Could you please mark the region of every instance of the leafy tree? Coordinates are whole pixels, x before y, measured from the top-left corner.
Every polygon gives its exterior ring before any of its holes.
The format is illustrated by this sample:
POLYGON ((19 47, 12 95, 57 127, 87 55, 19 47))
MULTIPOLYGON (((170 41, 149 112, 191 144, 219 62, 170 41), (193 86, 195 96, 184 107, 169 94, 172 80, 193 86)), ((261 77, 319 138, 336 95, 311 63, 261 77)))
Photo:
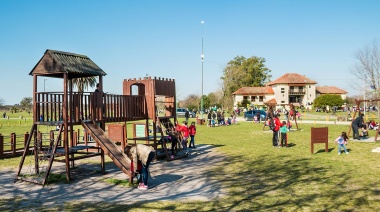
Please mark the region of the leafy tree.
POLYGON ((179 105, 182 107, 190 109, 188 110, 193 110, 194 108, 198 110, 198 106, 200 103, 200 96, 193 94, 191 94, 188 96, 183 100, 179 102, 179 105))
POLYGON ((253 56, 249 58, 245 58, 244 56, 236 56, 233 60, 229 61, 225 69, 221 78, 223 82, 222 88, 224 93, 224 98, 231 98, 231 94, 240 88, 245 86, 250 87, 250 86, 255 87, 262 86, 270 80, 271 76, 269 73, 272 71, 266 67, 264 63, 267 61, 263 58, 253 56))
POLYGON ((78 88, 78 92, 83 93, 86 87, 87 90, 89 86, 90 87, 95 87, 97 83, 96 77, 85 77, 81 78, 74 78, 73 81, 73 85, 78 88))
POLYGON ((238 106, 241 107, 248 107, 246 106, 251 104, 251 102, 247 99, 243 99, 238 106))
POLYGON ((322 95, 316 98, 313 103, 315 107, 318 107, 323 108, 327 106, 328 106, 331 108, 335 106, 339 107, 343 105, 344 104, 344 100, 342 99, 340 95, 330 94, 325 94, 327 95, 322 95))
MULTIPOLYGON (((204 109, 207 109, 211 107, 211 103, 209 97, 205 95, 203 95, 203 99, 204 109)), ((201 108, 200 104, 199 103, 199 108, 201 108)))
POLYGON ((216 106, 219 108, 222 108, 223 98, 223 91, 221 90, 217 90, 219 91, 212 92, 208 94, 208 97, 210 101, 210 105, 213 106, 215 105, 216 106))
POLYGON ((31 110, 32 104, 32 99, 33 101, 32 97, 26 97, 22 99, 20 103, 20 106, 28 112, 31 110))

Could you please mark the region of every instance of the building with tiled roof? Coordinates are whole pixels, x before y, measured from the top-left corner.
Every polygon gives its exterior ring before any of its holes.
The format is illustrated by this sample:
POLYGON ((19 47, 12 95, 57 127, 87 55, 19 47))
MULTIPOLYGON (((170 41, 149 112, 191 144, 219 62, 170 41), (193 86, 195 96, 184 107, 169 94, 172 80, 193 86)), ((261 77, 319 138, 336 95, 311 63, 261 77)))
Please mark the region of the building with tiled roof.
POLYGON ((336 87, 330 86, 319 86, 317 91, 316 86, 317 82, 297 73, 287 73, 271 82, 267 83, 265 87, 243 87, 239 89, 233 93, 234 105, 238 105, 238 103, 245 99, 251 102, 251 105, 259 105, 257 106, 270 105, 285 106, 291 104, 296 106, 303 105, 309 108, 311 107, 312 103, 317 96, 325 94, 340 94, 345 100, 347 92, 343 90, 336 87))
POLYGON ((269 100, 274 98, 274 94, 275 94, 272 88, 270 87, 243 87, 231 94, 234 96, 234 102, 240 102, 246 99, 252 103, 250 104, 259 105, 263 105, 269 100))
POLYGON ((344 90, 334 86, 317 86, 316 89, 316 97, 320 96, 321 95, 328 94, 332 94, 341 95, 342 99, 346 99, 347 98, 347 94, 348 92, 344 90))

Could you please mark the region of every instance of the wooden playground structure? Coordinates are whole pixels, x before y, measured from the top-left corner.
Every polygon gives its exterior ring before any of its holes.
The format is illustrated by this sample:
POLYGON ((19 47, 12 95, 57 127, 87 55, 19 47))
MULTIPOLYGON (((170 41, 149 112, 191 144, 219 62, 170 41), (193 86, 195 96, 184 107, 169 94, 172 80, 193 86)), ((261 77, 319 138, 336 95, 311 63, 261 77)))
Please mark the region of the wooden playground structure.
MULTIPOLYGON (((77 54, 52 50, 46 50, 43 56, 29 74, 33 76, 33 124, 26 140, 24 149, 15 180, 27 181, 43 185, 47 182, 54 161, 65 163, 67 181, 72 180, 71 171, 74 167, 75 161, 91 157, 100 156, 102 173, 105 173, 105 164, 104 155, 107 154, 120 169, 129 177, 129 182, 133 181, 136 170, 131 170, 131 161, 124 152, 125 145, 134 145, 138 141, 145 141, 147 145, 152 145, 157 151, 157 140, 161 137, 164 126, 160 123, 177 122, 176 115, 176 104, 175 83, 174 79, 166 79, 146 77, 138 79, 124 79, 123 84, 123 95, 118 95, 103 93, 103 77, 107 74, 86 56, 77 54), (74 85, 73 80, 88 77, 98 77, 100 92, 73 92, 74 85), (41 92, 37 90, 40 77, 51 77, 63 80, 63 92, 41 92), (85 131, 86 141, 89 135, 95 141, 95 145, 91 145, 87 142, 83 145, 78 144, 74 126, 81 125, 85 131), (47 143, 38 134, 39 126, 56 126, 56 135, 51 136, 47 143), (133 137, 128 137, 126 133, 127 122, 132 122, 134 127, 133 137), (165 105, 164 116, 157 116, 157 104, 165 105), (118 137, 122 144, 118 145, 110 137, 118 137), (106 134, 106 123, 110 123, 109 134, 106 134), (152 124, 152 132, 149 133, 149 124, 152 124), (136 133, 137 129, 143 132, 136 133), (157 132, 157 128, 162 130, 157 132), (161 133, 158 137, 157 133, 161 133)), ((162 150, 168 158, 167 148, 162 150)))

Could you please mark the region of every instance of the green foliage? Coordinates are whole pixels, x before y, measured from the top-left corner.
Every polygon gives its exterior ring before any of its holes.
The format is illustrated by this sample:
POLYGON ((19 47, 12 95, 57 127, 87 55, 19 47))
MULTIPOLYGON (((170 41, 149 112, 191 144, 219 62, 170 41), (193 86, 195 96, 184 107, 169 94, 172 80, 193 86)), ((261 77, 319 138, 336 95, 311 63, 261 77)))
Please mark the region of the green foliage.
MULTIPOLYGON (((211 106, 209 97, 205 95, 203 97, 203 101, 204 109, 207 109, 211 106)), ((199 108, 201 108, 201 102, 200 100, 199 108)))
POLYGON ((74 78, 73 81, 73 85, 78 88, 78 92, 84 92, 84 89, 88 89, 88 87, 95 87, 97 83, 96 77, 84 77, 82 78, 74 78))
POLYGON ((238 106, 241 107, 248 107, 246 106, 251 104, 251 102, 247 99, 243 99, 238 106))
POLYGON ((233 92, 242 87, 249 86, 262 86, 270 80, 271 75, 268 74, 272 71, 263 64, 267 61, 263 58, 253 56, 249 58, 245 58, 244 56, 237 56, 227 64, 227 66, 224 70, 223 76, 221 77, 223 81, 224 91, 224 96, 230 97, 233 92))
POLYGON ((29 111, 31 110, 32 104, 32 99, 33 101, 32 97, 26 97, 21 100, 20 105, 24 110, 29 111))
POLYGON ((328 94, 324 95, 322 95, 318 97, 314 100, 314 106, 317 107, 324 107, 328 106, 330 107, 337 106, 339 107, 343 105, 344 104, 344 100, 342 99, 340 95, 328 94))

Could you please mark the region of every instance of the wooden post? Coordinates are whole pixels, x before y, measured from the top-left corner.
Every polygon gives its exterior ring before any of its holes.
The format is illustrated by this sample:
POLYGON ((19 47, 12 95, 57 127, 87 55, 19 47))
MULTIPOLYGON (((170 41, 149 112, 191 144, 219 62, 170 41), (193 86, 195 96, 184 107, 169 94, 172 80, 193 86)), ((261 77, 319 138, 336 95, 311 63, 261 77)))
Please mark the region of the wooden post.
POLYGON ((50 137, 49 135, 50 141, 49 145, 51 150, 52 148, 53 150, 54 144, 54 130, 51 130, 50 133, 50 137))
POLYGON ((1 133, 0 136, 0 159, 3 159, 4 157, 4 153, 3 155, 4 151, 4 137, 1 133))
POLYGON ((29 137, 29 133, 27 131, 24 135, 24 150, 26 151, 26 154, 29 154, 29 148, 25 148, 27 146, 27 142, 29 137))
POLYGON ((16 156, 16 135, 15 133, 11 133, 11 145, 12 155, 15 156, 16 156))

